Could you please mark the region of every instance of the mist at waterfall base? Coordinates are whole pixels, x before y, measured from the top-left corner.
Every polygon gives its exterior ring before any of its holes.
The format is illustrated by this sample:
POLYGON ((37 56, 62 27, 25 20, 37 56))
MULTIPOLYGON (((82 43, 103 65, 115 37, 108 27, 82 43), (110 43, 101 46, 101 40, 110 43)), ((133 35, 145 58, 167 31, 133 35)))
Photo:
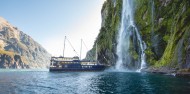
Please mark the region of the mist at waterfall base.
POLYGON ((5 70, 0 70, 0 94, 175 94, 188 94, 190 91, 190 79, 181 78, 177 78, 172 76, 160 75, 156 74, 152 74, 133 72, 78 72, 71 72, 53 73, 46 71, 20 71, 16 70, 12 71, 11 70, 3 71, 5 70))
POLYGON ((146 49, 146 45, 142 39, 136 26, 134 20, 134 0, 123 0, 122 15, 121 26, 119 30, 118 39, 117 51, 118 59, 116 64, 115 69, 119 71, 139 71, 144 68, 146 67, 145 59, 145 55, 144 50, 146 49), (136 61, 133 57, 131 53, 131 52, 135 52, 138 54, 138 58, 136 61))

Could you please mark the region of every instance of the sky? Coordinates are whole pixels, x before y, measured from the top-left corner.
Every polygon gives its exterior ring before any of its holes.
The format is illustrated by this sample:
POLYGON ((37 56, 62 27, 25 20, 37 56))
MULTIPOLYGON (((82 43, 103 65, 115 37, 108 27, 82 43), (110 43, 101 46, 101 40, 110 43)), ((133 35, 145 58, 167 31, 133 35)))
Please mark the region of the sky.
MULTIPOLYGON (((1 0, 0 7, 1 5, 0 12, 0 16, 6 19, 11 24, 30 36, 36 41, 44 47, 48 52, 54 56, 61 56, 63 53, 64 41, 64 37, 67 36, 67 37, 75 49, 78 55, 80 55, 81 40, 82 38, 88 48, 86 49, 83 44, 82 56, 80 57, 84 58, 86 54, 87 51, 91 49, 98 34, 101 26, 101 9, 103 4, 105 0, 1 0)), ((67 40, 66 42, 65 52, 65 56, 69 57, 72 56, 76 56, 76 54, 70 46, 67 40)))

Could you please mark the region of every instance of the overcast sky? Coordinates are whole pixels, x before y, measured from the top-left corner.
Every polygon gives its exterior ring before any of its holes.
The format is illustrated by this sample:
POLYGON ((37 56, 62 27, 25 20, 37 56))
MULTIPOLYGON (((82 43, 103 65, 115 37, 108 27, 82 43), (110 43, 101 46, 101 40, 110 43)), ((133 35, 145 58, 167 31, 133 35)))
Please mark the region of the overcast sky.
MULTIPOLYGON (((1 5, 0 12, 0 16, 4 18, 14 26, 19 28, 22 31, 30 36, 36 41, 42 45, 48 52, 54 56, 58 56, 62 55, 63 51, 64 36, 68 37, 73 46, 79 54, 80 50, 80 44, 81 38, 82 38, 87 46, 88 50, 92 48, 94 42, 99 32, 99 31, 101 24, 101 10, 103 3, 106 0, 1 0, 0 7, 1 5)), ((74 56, 76 55, 72 49, 69 45, 67 41, 66 43, 66 47, 65 56, 74 56)), ((83 44, 82 58, 84 58, 87 51, 83 44)))

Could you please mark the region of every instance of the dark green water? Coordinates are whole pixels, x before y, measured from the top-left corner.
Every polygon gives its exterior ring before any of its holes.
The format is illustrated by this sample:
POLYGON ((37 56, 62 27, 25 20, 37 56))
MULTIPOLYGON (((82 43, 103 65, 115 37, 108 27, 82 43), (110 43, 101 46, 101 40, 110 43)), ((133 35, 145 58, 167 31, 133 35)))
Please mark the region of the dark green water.
POLYGON ((190 79, 182 78, 178 78, 171 76, 162 75, 154 74, 141 73, 117 72, 78 72, 56 73, 51 73, 47 71, 6 71, 0 70, 0 94, 190 94, 190 79))

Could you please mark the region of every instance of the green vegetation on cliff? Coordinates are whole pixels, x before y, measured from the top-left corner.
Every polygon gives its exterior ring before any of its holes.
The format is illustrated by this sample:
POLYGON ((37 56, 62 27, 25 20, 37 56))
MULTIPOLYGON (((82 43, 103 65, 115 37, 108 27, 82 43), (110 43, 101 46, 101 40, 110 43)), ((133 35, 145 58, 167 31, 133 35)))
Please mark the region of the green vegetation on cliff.
POLYGON ((174 68, 184 68, 186 67, 182 65, 187 62, 186 61, 187 49, 188 45, 190 45, 190 39, 189 41, 190 35, 190 21, 189 23, 190 17, 190 4, 189 0, 161 0, 163 1, 155 0, 137 0, 137 4, 135 17, 137 26, 138 26, 144 41, 146 42, 148 48, 146 50, 147 59, 147 63, 156 67, 160 67, 164 66, 174 68))
POLYGON ((117 36, 118 30, 120 23, 121 14, 122 10, 122 0, 108 0, 104 2, 101 13, 102 15, 102 24, 99 35, 98 35, 93 47, 88 53, 86 58, 88 59, 91 58, 91 59, 94 58, 96 45, 95 44, 97 43, 98 61, 102 63, 109 64, 114 64, 115 58, 116 58, 116 54, 117 36))
MULTIPOLYGON (((134 15, 135 23, 138 28, 143 41, 145 42, 147 47, 145 51, 146 57, 146 61, 148 66, 157 67, 163 67, 179 69, 190 68, 190 11, 190 0, 135 0, 135 13, 134 15)), ((109 65, 114 65, 117 59, 116 51, 117 41, 117 37, 119 29, 121 19, 122 7, 122 0, 107 0, 104 4, 102 8, 102 26, 95 42, 96 45, 97 42, 98 54, 98 60, 102 63, 111 64, 109 65)), ((133 42, 131 42, 130 47, 130 52, 129 52, 132 56, 135 61, 139 57, 137 53, 134 49, 133 42)), ((94 47, 87 53, 87 58, 95 58, 95 44, 94 47)))

